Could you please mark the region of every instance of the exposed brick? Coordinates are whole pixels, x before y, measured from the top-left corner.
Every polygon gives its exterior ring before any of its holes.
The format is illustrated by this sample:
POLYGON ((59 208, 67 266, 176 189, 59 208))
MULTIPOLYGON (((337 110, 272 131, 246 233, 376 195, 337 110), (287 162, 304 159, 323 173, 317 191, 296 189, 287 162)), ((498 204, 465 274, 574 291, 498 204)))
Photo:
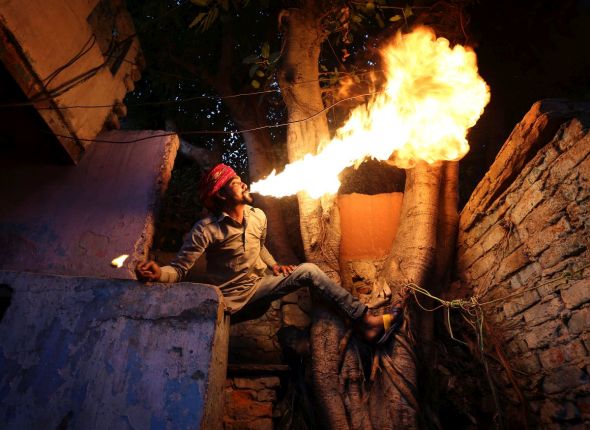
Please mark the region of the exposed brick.
POLYGON ((525 248, 521 246, 509 255, 503 259, 500 263, 499 268, 496 274, 496 279, 501 281, 505 279, 514 273, 531 262, 528 256, 525 251, 525 248))
POLYGON ((523 313, 524 319, 529 325, 534 326, 544 322, 548 320, 556 318, 564 307, 560 298, 556 297, 553 299, 541 302, 533 306, 523 313))
POLYGON ((576 400, 576 404, 579 410, 580 410, 581 416, 584 419, 590 419, 590 396, 584 396, 586 397, 581 397, 577 399, 576 400))
POLYGON ((590 279, 585 279, 573 282, 568 287, 561 290, 561 295, 564 302, 567 308, 571 309, 579 306, 587 302, 590 302, 590 279))
POLYGON ((553 242, 550 247, 541 254, 539 261, 543 268, 547 268, 551 267, 565 259, 566 257, 577 254, 586 249, 586 245, 582 243, 577 235, 572 235, 559 241, 553 242))
POLYGON ((308 327, 311 323, 311 319, 298 305, 294 304, 287 304, 282 307, 283 317, 283 321, 284 325, 289 326, 294 326, 299 328, 303 328, 308 327))
POLYGON ((504 303, 503 308, 505 315, 510 318, 524 311, 540 301, 540 297, 536 290, 533 290, 525 292, 521 295, 511 298, 509 302, 504 303))
POLYGON ((271 402, 275 401, 277 397, 276 392, 275 390, 269 389, 262 389, 257 392, 257 400, 262 401, 271 402))
POLYGON ((590 327, 590 308, 588 307, 575 311, 572 315, 568 323, 568 328, 571 334, 576 335, 580 334, 583 331, 588 331, 590 327))
POLYGON ((550 320, 542 325, 535 327, 535 329, 525 334, 525 340, 529 347, 532 349, 546 346, 552 341, 560 335, 564 328, 563 324, 558 320, 550 320))
POLYGON ((457 263, 460 270, 465 270, 467 269, 484 254, 484 249, 478 243, 472 246, 464 249, 462 249, 458 252, 457 263))
POLYGON ((528 374, 534 374, 541 370, 541 365, 538 358, 536 354, 530 353, 521 357, 516 360, 516 366, 519 370, 528 374))
POLYGON ((550 198, 545 200, 528 215, 517 227, 521 237, 526 238, 537 233, 548 224, 554 224, 557 220, 563 216, 564 208, 567 204, 567 202, 557 196, 553 196, 550 198))
POLYGON ((488 251, 496 246, 502 242, 506 239, 507 231, 501 224, 496 224, 482 237, 481 242, 481 246, 484 251, 488 251))
POLYGON ((553 369, 569 362, 573 361, 586 355, 586 351, 581 341, 574 339, 570 343, 553 347, 539 353, 539 359, 544 369, 553 369))
POLYGON ((551 394, 574 389, 589 383, 588 374, 577 366, 565 366, 555 370, 544 378, 543 383, 543 389, 545 393, 551 394))
POLYGON ((528 347, 526 343, 523 339, 518 338, 514 338, 504 344, 505 351, 511 356, 517 356, 522 354, 527 351, 528 351, 528 347))
POLYGON ((518 225, 523 219, 527 215, 545 198, 542 188, 542 184, 540 181, 534 183, 520 198, 511 212, 511 221, 518 225))
POLYGON ((543 422, 548 422, 555 421, 560 422, 571 421, 580 417, 580 412, 577 406, 573 403, 569 401, 557 401, 549 400, 544 403, 541 412, 541 417, 543 422))
POLYGON ((477 260, 472 265, 467 272, 470 280, 477 280, 482 276, 489 273, 492 269, 493 271, 497 265, 496 256, 492 253, 487 253, 477 260))
POLYGON ((528 265, 522 269, 510 278, 510 283, 511 287, 516 289, 528 284, 530 279, 540 277, 541 271, 541 266, 536 262, 528 265))
POLYGON ((569 223, 565 218, 561 218, 558 222, 545 228, 538 233, 530 236, 524 242, 531 256, 536 256, 548 248, 565 233, 571 231, 571 227, 569 223))
POLYGON ((249 389, 258 390, 266 388, 275 388, 279 387, 280 383, 280 379, 277 377, 257 377, 255 378, 235 378, 234 383, 235 387, 243 389, 249 389))

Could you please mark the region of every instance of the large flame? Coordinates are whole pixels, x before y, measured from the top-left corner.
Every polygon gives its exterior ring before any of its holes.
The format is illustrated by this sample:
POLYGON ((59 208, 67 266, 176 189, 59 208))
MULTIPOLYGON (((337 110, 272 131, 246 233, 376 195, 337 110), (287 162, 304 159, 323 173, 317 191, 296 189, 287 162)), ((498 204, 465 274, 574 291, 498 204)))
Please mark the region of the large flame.
POLYGON ((431 28, 421 27, 408 34, 398 33, 391 42, 382 52, 385 64, 386 85, 368 104, 355 108, 347 121, 317 155, 308 154, 302 159, 288 164, 280 174, 272 173, 266 178, 251 185, 251 191, 261 194, 281 197, 305 191, 313 198, 336 193, 340 185, 338 176, 344 168, 354 165, 358 166, 365 159, 389 160, 400 168, 411 168, 419 159, 431 163, 441 160, 459 160, 468 152, 469 146, 466 138, 467 130, 477 122, 490 98, 488 87, 478 74, 475 52, 458 44, 451 48, 448 39, 437 38, 431 28))

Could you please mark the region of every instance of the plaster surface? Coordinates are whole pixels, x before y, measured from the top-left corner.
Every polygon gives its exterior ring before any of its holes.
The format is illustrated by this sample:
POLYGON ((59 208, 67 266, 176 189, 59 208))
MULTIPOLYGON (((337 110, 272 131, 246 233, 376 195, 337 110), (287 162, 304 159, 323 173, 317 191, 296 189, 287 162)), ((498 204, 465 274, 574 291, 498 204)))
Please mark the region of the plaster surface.
POLYGON ((340 246, 341 257, 351 260, 362 259, 374 259, 386 256, 389 252, 398 229, 403 193, 385 193, 373 195, 367 195, 355 193, 351 194, 339 195, 338 200, 342 238, 340 246))
POLYGON ((218 289, 206 285, 183 283, 168 285, 156 284, 146 285, 131 281, 43 275, 20 272, 0 271, 0 288, 12 290, 11 302, 0 322, 0 419, 3 429, 61 428, 82 429, 216 429, 221 425, 225 371, 227 362, 228 319, 224 316, 222 297, 218 289))
POLYGON ((0 206, 0 269, 82 276, 134 279, 133 268, 138 260, 143 259, 153 238, 153 221, 159 199, 170 177, 178 145, 177 135, 161 137, 164 132, 154 131, 113 131, 100 134, 99 139, 118 143, 97 142, 88 149, 87 154, 77 166, 57 166, 9 164, 1 165, 0 190, 3 202, 0 206), (122 254, 130 255, 122 269, 111 267, 110 261, 122 254))

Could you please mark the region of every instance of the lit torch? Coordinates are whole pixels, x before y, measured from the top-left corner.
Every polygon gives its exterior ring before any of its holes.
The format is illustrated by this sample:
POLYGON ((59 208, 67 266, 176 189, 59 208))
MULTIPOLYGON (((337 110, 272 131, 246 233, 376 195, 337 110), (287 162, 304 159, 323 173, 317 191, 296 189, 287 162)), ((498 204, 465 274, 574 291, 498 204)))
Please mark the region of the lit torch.
POLYGON ((124 255, 120 255, 120 256, 112 260, 111 263, 112 266, 117 268, 121 268, 123 265, 125 261, 129 256, 130 255, 125 254, 124 255))
POLYGON ((459 160, 468 152, 467 131, 477 122, 490 98, 488 86, 478 74, 475 54, 471 49, 458 45, 451 48, 448 39, 436 38, 432 29, 421 27, 408 34, 398 33, 389 45, 382 50, 385 67, 386 83, 383 90, 365 105, 359 106, 352 111, 348 120, 336 133, 335 137, 316 155, 307 154, 303 159, 288 164, 280 175, 273 171, 268 177, 251 185, 251 192, 279 197, 295 194, 300 191, 305 191, 314 199, 326 194, 335 194, 340 186, 338 176, 343 169, 350 166, 357 166, 366 159, 388 160, 400 168, 412 168, 419 159, 431 163, 443 160, 459 160))

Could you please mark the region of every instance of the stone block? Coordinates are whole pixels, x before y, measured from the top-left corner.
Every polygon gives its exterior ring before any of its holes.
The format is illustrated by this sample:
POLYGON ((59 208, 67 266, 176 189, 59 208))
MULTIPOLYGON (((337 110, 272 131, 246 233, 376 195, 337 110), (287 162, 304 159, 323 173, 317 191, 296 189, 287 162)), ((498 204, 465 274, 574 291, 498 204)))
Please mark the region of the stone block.
POLYGON ((511 275, 531 262, 526 252, 525 248, 522 246, 515 250, 509 255, 507 256, 500 262, 499 267, 496 273, 495 278, 500 281, 504 280, 511 275))
POLYGON ((559 240, 564 234, 571 231, 571 227, 568 221, 564 217, 559 219, 556 223, 548 226, 544 228, 536 234, 529 236, 524 242, 530 256, 536 256, 551 246, 555 242, 559 240))
POLYGON ((542 253, 539 258, 540 265, 544 268, 549 268, 555 265, 570 256, 578 254, 587 248, 587 247, 580 239, 577 235, 571 235, 559 241, 554 241, 549 248, 542 253))
POLYGON ((590 396, 586 395, 587 396, 583 396, 576 399, 576 405, 580 411, 582 419, 590 419, 590 396))
POLYGON ((543 187, 541 180, 533 184, 518 200, 518 201, 510 213, 511 221, 515 224, 519 224, 545 197, 542 187, 543 187))
POLYGON ((580 411, 574 402, 566 401, 562 401, 548 400, 545 401, 541 410, 541 415, 542 421, 548 423, 553 421, 562 422, 570 421, 580 418, 580 411))
POLYGON ((236 388, 244 389, 259 390, 267 388, 277 389, 280 385, 280 379, 277 377, 271 376, 273 377, 262 377, 240 378, 234 378, 233 383, 236 388))
POLYGON ((134 268, 137 262, 145 258, 153 237, 153 223, 159 196, 167 186, 179 142, 177 136, 156 137, 162 132, 148 131, 119 131, 100 134, 100 139, 129 142, 118 144, 96 142, 77 166, 1 166, 0 191, 3 200, 0 209, 0 269, 67 275, 127 279, 135 279, 134 268), (111 266, 111 261, 123 253, 130 256, 120 269, 111 266), (132 140, 147 138, 139 142, 132 140))
POLYGON ((547 375, 543 380, 543 391, 548 394, 553 394, 570 390, 573 390, 581 386, 589 384, 590 380, 587 373, 582 369, 577 366, 564 366, 547 375))
POLYGON ((584 346, 580 340, 573 339, 571 342, 556 346, 551 347, 546 350, 539 353, 539 358, 543 368, 551 370, 569 362, 574 361, 585 356, 587 354, 584 346))
POLYGON ((565 288, 561 289, 561 295, 566 307, 569 309, 575 308, 590 301, 590 279, 582 279, 584 280, 575 281, 570 284, 565 288))
POLYGON ((503 306, 503 310, 507 318, 510 318, 524 311, 532 306, 536 303, 540 301, 540 297, 536 290, 531 290, 523 293, 523 294, 509 299, 510 301, 505 302, 503 306))
POLYGON ((565 328, 560 320, 550 320, 543 324, 535 327, 535 329, 528 332, 524 335, 525 340, 530 349, 534 349, 546 346, 557 339, 561 335, 565 328))
POLYGON ((569 331, 572 335, 577 335, 583 332, 589 331, 590 327, 590 307, 586 307, 581 309, 574 311, 568 323, 568 327, 569 331))
POLYGON ((269 402, 273 402, 277 399, 276 391, 271 389, 262 389, 257 392, 257 399, 258 401, 269 402))
POLYGON ((214 429, 220 427, 223 414, 223 391, 227 361, 228 319, 224 316, 222 298, 218 289, 210 286, 186 283, 146 285, 133 281, 45 275, 0 271, 0 284, 13 289, 12 300, 0 324, 0 367, 3 371, 0 375, 0 420, 4 429, 40 428, 60 428, 66 419, 70 428, 90 429, 147 428, 191 428, 214 429))
POLYGON ((540 324, 548 320, 559 318, 560 313, 564 307, 560 297, 555 297, 551 299, 543 301, 534 305, 523 313, 524 319, 528 325, 533 326, 540 324))
POLYGON ((531 280, 540 277, 541 273, 541 266, 536 262, 528 265, 522 269, 510 278, 510 284, 512 288, 516 289, 529 284, 531 280))
POLYGON ((536 354, 532 353, 528 353, 521 357, 516 360, 517 366, 519 370, 528 374, 535 374, 541 370, 541 365, 538 358, 536 354))
POLYGON ((304 328, 308 327, 311 323, 311 319, 298 305, 292 304, 288 304, 283 306, 282 305, 283 319, 283 324, 287 326, 294 326, 300 328, 304 328))

